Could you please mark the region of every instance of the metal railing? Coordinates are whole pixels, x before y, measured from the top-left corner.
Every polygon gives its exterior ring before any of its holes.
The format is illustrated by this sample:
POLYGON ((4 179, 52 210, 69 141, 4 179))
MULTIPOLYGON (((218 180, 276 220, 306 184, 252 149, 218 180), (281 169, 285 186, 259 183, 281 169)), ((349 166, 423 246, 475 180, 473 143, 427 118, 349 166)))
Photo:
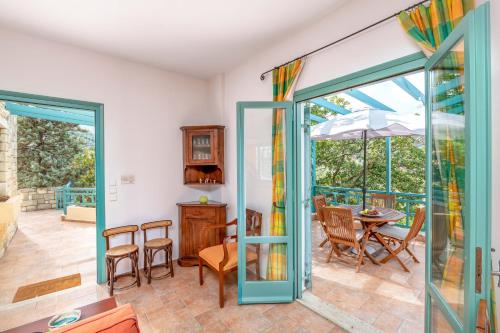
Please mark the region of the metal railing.
MULTIPOLYGON (((362 204, 362 189, 358 188, 354 188, 336 187, 315 185, 312 189, 312 194, 313 196, 322 194, 326 196, 328 203, 332 205, 355 205, 362 204)), ((367 199, 370 200, 370 194, 375 193, 395 195, 396 197, 396 209, 405 213, 406 215, 406 219, 398 223, 400 226, 409 228, 412 224, 415 213, 415 208, 421 205, 425 205, 425 194, 381 191, 375 190, 367 190, 367 199)), ((313 211, 314 209, 314 205, 312 205, 313 211)))
POLYGON ((96 188, 77 188, 71 187, 69 184, 64 186, 56 188, 55 195, 56 193, 56 203, 57 209, 63 209, 65 215, 67 212, 67 206, 74 205, 86 207, 95 207, 96 203, 96 188))

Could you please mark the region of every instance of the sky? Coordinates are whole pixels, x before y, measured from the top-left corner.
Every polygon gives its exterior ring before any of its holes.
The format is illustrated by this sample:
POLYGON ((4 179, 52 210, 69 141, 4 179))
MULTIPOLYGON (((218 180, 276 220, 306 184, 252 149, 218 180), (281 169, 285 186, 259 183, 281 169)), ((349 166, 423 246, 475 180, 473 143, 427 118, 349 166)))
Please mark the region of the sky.
MULTIPOLYGON (((398 112, 420 113, 425 111, 423 101, 419 101, 415 99, 394 83, 391 79, 360 87, 354 89, 360 91, 384 104, 398 112)), ((324 97, 328 98, 336 95, 345 99, 351 104, 346 108, 353 112, 374 108, 372 107, 342 92, 343 93, 331 94, 324 97)), ((420 92, 425 93, 425 77, 424 72, 418 72, 405 75, 403 76, 414 85, 420 92)))

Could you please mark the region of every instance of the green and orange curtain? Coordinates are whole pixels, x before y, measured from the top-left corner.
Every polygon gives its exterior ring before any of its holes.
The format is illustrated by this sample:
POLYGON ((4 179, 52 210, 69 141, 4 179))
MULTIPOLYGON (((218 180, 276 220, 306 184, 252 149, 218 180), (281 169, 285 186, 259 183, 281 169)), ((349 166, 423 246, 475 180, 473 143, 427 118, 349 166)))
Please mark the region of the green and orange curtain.
POLYGON ((432 0, 429 6, 420 5, 416 9, 409 11, 404 11, 400 13, 398 18, 400 23, 404 29, 417 43, 422 49, 427 56, 431 56, 451 32, 460 22, 467 12, 475 8, 475 0, 432 0))
MULTIPOLYGON (((285 151, 285 113, 283 109, 274 109, 273 114, 272 137, 272 205, 270 227, 270 236, 287 236, 286 223, 286 202, 285 151)), ((294 87, 303 65, 303 60, 299 59, 288 64, 280 67, 273 70, 273 101, 285 101, 291 97, 294 87)), ((267 280, 287 280, 287 244, 270 244, 267 269, 267 280)))

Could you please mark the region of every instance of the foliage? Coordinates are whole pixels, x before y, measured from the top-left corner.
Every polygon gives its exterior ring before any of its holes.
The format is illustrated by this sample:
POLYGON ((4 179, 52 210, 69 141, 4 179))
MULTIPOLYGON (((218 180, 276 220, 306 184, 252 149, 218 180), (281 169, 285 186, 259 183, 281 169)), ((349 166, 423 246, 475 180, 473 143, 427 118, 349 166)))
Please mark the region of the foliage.
MULTIPOLYGON (((75 178, 74 163, 75 158, 84 152, 86 148, 86 142, 83 135, 85 130, 81 129, 78 125, 60 122, 29 118, 18 117, 18 185, 20 188, 35 187, 44 187, 61 186, 71 181, 80 181, 75 178)), ((80 175, 85 172, 79 171, 80 175)))
POLYGON ((75 156, 72 164, 72 168, 75 181, 74 182, 74 186, 79 187, 95 187, 95 149, 87 147, 82 152, 75 156))
MULTIPOLYGON (((325 141, 317 141, 316 146, 316 184, 327 186, 357 188, 361 188, 363 179, 363 141, 359 140, 325 141)), ((392 147, 392 191, 398 192, 425 193, 425 162, 424 137, 391 137, 392 147)), ((367 164, 368 168, 367 179, 367 187, 371 190, 385 190, 386 176, 386 138, 369 139, 367 148, 367 164)), ((314 104, 311 108, 311 113, 322 117, 331 119, 336 113, 314 104)), ((329 101, 348 109, 349 101, 334 95, 329 101)))

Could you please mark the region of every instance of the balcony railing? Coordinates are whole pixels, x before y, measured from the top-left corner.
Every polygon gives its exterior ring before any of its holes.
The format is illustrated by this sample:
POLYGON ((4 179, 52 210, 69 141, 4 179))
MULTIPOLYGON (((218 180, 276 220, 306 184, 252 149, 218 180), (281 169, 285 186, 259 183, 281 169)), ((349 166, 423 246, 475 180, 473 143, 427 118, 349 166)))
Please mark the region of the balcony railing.
MULTIPOLYGON (((362 204, 362 189, 358 188, 353 188, 337 187, 314 185, 312 191, 313 196, 322 194, 326 196, 328 204, 335 205, 355 205, 362 204)), ((396 209, 406 213, 406 219, 398 223, 403 227, 410 227, 413 221, 415 214, 415 208, 421 205, 425 205, 425 194, 380 191, 374 190, 367 190, 367 199, 370 200, 370 194, 375 193, 396 195, 396 209)))
POLYGON ((86 207, 95 207, 96 203, 96 188, 74 188, 67 185, 66 186, 60 187, 56 189, 56 201, 57 209, 63 209, 65 215, 67 212, 67 206, 74 205, 86 207))

